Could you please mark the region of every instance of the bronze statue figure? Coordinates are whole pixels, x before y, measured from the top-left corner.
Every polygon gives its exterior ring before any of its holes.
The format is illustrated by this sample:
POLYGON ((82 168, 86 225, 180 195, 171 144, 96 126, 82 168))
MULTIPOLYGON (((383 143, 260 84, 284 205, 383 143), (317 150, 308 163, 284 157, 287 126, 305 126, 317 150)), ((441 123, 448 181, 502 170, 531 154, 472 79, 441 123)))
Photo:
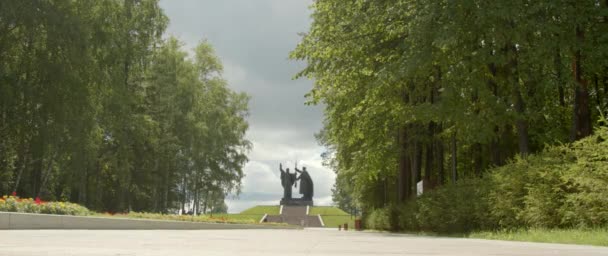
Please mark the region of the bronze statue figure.
POLYGON ((284 190, 283 197, 280 203, 282 205, 296 205, 305 206, 303 205, 313 206, 313 200, 312 200, 314 193, 313 182, 310 175, 307 171, 305 167, 299 170, 296 164, 294 173, 290 173, 289 168, 283 169, 282 164, 280 164, 279 167, 281 174, 281 184, 284 190), (294 185, 297 189, 297 181, 301 182, 300 183, 300 188, 299 193, 303 195, 301 198, 292 198, 292 188, 294 185), (298 172, 300 175, 296 176, 298 172))
POLYGON ((282 164, 280 164, 281 178, 281 182, 284 189, 284 191, 283 200, 287 200, 292 199, 292 185, 293 187, 296 180, 296 173, 290 173, 288 168, 284 171, 282 167, 282 164))
POLYGON ((314 194, 313 182, 310 176, 305 167, 304 166, 302 170, 299 170, 296 165, 295 170, 296 172, 300 173, 300 176, 295 180, 300 180, 300 189, 299 193, 303 195, 302 199, 306 201, 312 201, 312 198, 314 194))

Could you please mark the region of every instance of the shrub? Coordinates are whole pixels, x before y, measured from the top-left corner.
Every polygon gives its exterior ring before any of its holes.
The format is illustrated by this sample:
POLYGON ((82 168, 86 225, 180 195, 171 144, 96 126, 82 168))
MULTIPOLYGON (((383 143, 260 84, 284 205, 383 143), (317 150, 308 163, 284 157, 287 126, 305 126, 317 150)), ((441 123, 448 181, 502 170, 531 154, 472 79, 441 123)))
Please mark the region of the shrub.
POLYGON ((453 185, 447 185, 428 192, 398 207, 392 206, 372 211, 366 218, 367 228, 386 230, 399 229, 409 231, 427 231, 441 233, 467 233, 473 231, 502 229, 515 230, 523 228, 595 228, 608 226, 608 128, 601 127, 596 130, 595 134, 572 144, 553 146, 538 154, 512 160, 507 165, 490 170, 484 178, 469 179, 462 180, 453 185))
POLYGON ((494 185, 490 191, 488 197, 492 215, 498 225, 502 228, 512 229, 526 226, 543 227, 556 226, 560 224, 561 218, 558 211, 564 199, 563 182, 560 177, 566 168, 569 151, 562 146, 549 148, 544 154, 529 156, 525 159, 517 158, 507 165, 492 170, 489 175, 494 185))
POLYGON ((584 140, 574 143, 571 148, 575 161, 569 168, 563 177, 565 190, 568 192, 565 197, 561 210, 562 214, 562 223, 570 226, 585 227, 596 227, 600 226, 604 227, 608 226, 608 127, 602 127, 595 131, 594 135, 584 140))
POLYGON ((484 229, 491 225, 489 218, 487 201, 486 197, 489 186, 487 179, 466 179, 460 181, 456 184, 451 184, 425 193, 415 200, 403 206, 406 209, 402 211, 401 220, 402 226, 407 230, 412 230, 442 233, 467 233, 474 230, 484 229))
POLYGON ((390 216, 391 216, 391 207, 387 207, 383 208, 379 208, 371 211, 369 215, 365 219, 365 226, 370 229, 381 230, 393 230, 396 228, 391 226, 390 216))
POLYGON ((471 231, 493 227, 486 198, 487 192, 490 187, 487 179, 468 179, 460 181, 454 185, 449 185, 427 192, 419 197, 399 206, 393 205, 371 211, 365 218, 366 227, 379 230, 390 230, 423 231, 441 233, 466 233, 471 231))
POLYGON ((601 127, 596 130, 594 135, 569 145, 562 145, 550 147, 540 154, 530 156, 526 159, 517 158, 511 163, 493 170, 489 175, 495 185, 490 192, 489 201, 493 217, 500 227, 510 229, 522 227, 554 228, 561 227, 595 227, 608 225, 608 158, 608 129, 601 127))

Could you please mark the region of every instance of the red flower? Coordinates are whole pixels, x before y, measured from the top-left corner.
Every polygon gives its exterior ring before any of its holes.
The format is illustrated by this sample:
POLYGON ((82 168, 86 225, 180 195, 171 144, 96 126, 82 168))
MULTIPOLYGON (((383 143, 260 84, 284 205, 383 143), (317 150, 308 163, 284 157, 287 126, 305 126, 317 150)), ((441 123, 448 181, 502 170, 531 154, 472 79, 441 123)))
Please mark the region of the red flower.
POLYGON ((17 196, 17 192, 15 191, 13 191, 12 194, 12 196, 17 196))
POLYGON ((35 200, 35 204, 39 205, 43 203, 42 202, 40 198, 41 197, 36 197, 35 200))

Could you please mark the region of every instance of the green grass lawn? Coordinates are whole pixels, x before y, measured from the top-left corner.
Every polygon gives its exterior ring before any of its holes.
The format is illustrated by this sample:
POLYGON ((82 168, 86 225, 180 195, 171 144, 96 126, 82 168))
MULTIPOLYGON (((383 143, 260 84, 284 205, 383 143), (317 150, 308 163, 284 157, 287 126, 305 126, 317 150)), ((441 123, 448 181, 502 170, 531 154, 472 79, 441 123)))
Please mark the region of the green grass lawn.
POLYGON ((350 215, 342 210, 336 207, 330 206, 315 206, 310 209, 309 215, 316 215, 320 214, 322 218, 326 228, 338 228, 338 225, 342 225, 346 223, 348 224, 349 228, 354 230, 354 223, 355 217, 350 215))
POLYGON ((556 230, 540 229, 532 229, 528 230, 509 231, 489 232, 476 232, 469 235, 468 238, 474 238, 498 240, 523 241, 536 242, 553 243, 574 244, 587 245, 608 246, 608 229, 591 229, 587 230, 571 229, 556 230))
POLYGON ((314 215, 321 214, 322 216, 325 215, 350 215, 337 207, 329 206, 314 206, 310 209, 309 213, 310 215, 314 215))
POLYGON ((322 218, 326 228, 333 228, 337 229, 339 225, 343 225, 347 222, 349 230, 354 230, 354 222, 355 218, 353 215, 352 219, 350 215, 343 216, 345 215, 321 215, 322 218))
POLYGON ((260 215, 260 219, 264 214, 274 215, 278 215, 280 210, 280 206, 256 206, 245 210, 240 213, 242 215, 260 215))

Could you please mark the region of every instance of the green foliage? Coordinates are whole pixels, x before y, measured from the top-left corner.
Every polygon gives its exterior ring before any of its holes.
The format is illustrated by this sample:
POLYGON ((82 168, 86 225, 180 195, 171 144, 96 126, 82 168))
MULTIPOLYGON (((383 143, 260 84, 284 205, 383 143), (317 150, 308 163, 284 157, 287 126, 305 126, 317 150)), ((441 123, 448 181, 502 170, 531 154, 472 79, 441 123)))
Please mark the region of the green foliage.
POLYGON ((462 180, 454 185, 447 185, 439 189, 431 191, 422 195, 410 204, 412 206, 404 206, 404 216, 400 218, 402 224, 401 228, 407 230, 417 230, 441 233, 467 233, 473 230, 488 229, 493 228, 488 211, 490 206, 487 203, 486 195, 491 186, 486 179, 476 179, 474 180, 462 180), (414 218, 414 220, 406 220, 407 215, 414 218))
POLYGON ((564 200, 562 223, 570 226, 585 227, 604 227, 608 225, 608 189, 608 127, 600 127, 592 137, 582 140, 573 144, 572 149, 572 158, 575 162, 570 165, 567 171, 562 179, 565 180, 564 189, 567 193, 564 200))
MULTIPOLYGON (((437 1, 358 1, 320 0, 312 4, 312 25, 290 57, 308 63, 296 76, 314 79, 314 86, 307 95, 310 104, 323 104, 325 116, 324 126, 316 138, 329 150, 325 153, 325 163, 337 173, 336 187, 332 190, 334 202, 343 208, 359 208, 366 212, 391 204, 401 204, 412 199, 415 184, 423 179, 432 188, 461 177, 481 177, 492 168, 512 162, 516 165, 526 165, 512 158, 517 155, 523 158, 546 148, 589 136, 593 127, 592 122, 608 104, 607 68, 606 3, 589 3, 562 1, 513 2, 509 1, 465 2, 437 1)), ((541 174, 497 175, 499 189, 508 195, 493 212, 500 217, 500 226, 541 225, 565 225, 568 221, 556 221, 552 208, 565 202, 573 204, 578 201, 549 190, 570 184, 545 170, 541 174), (526 186, 528 177, 541 183, 538 187, 526 186), (522 205, 529 205, 527 212, 518 212, 522 205)), ((549 169, 561 165, 556 158, 549 169)), ((578 187, 591 180, 577 180, 578 187)), ((597 200, 588 207, 597 207, 602 204, 597 200)), ((601 222, 590 217, 586 222, 601 222)))
POLYGON ((493 215, 502 227, 507 228, 527 227, 527 226, 548 228, 563 227, 595 227, 608 225, 608 220, 605 210, 608 205, 606 200, 608 183, 608 145, 604 138, 608 138, 608 129, 599 126, 594 135, 569 145, 562 145, 550 147, 541 154, 531 156, 525 159, 517 159, 512 163, 498 168, 491 173, 491 177, 496 185, 489 195, 493 215))
POLYGON ((548 229, 595 228, 608 226, 608 216, 606 212, 608 205, 608 142, 608 127, 599 127, 593 135, 571 144, 552 146, 538 154, 530 155, 526 158, 517 158, 510 163, 490 170, 484 178, 467 179, 426 192, 421 196, 402 205, 394 218, 394 206, 377 209, 368 214, 366 223, 368 228, 384 230, 399 230, 441 233, 464 233, 487 230, 518 230, 531 228, 548 229), (393 223, 392 218, 398 219, 398 224, 393 223))
POLYGON ((365 222, 365 227, 369 229, 380 230, 393 230, 396 228, 391 225, 391 210, 388 208, 379 208, 366 215, 365 222))
POLYGON ((486 179, 464 179, 453 185, 447 185, 438 189, 425 193, 419 197, 403 205, 381 208, 373 211, 367 218, 366 227, 374 229, 387 230, 395 230, 418 231, 440 233, 467 233, 473 230, 489 229, 493 228, 493 224, 489 215, 489 207, 486 197, 488 191, 491 186, 486 179))
POLYGON ((57 200, 76 202, 99 211, 122 212, 134 211, 173 212, 193 207, 197 212, 222 211, 225 194, 239 191, 247 152, 252 145, 243 137, 247 129, 248 95, 231 91, 222 77, 222 65, 209 43, 202 41, 194 50, 194 56, 189 56, 177 39, 163 37, 168 20, 156 0, 121 0, 85 1, 8 1, 0 3, 0 192, 57 200))

